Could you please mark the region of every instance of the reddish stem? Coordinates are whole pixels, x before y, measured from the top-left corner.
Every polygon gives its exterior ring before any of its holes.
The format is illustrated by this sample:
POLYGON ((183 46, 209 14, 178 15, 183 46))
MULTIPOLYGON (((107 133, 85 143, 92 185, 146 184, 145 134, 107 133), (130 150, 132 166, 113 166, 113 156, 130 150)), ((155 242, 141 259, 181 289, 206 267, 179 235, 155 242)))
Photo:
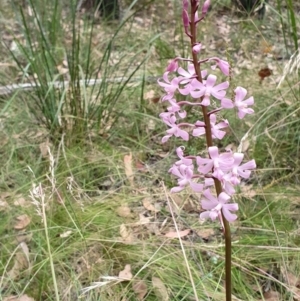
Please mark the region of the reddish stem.
MULTIPOLYGON (((226 297, 226 301, 232 301, 231 294, 231 241, 231 232, 229 222, 225 218, 222 211, 222 218, 224 227, 225 249, 225 279, 226 297)), ((195 12, 199 8, 195 6, 196 1, 190 0, 191 5, 190 32, 189 36, 191 41, 191 48, 197 41, 197 31, 196 24, 201 21, 195 22, 195 12)), ((206 139, 207 147, 213 146, 212 133, 210 123, 210 118, 206 106, 202 106, 202 111, 205 125, 206 133, 206 139)), ((192 57, 196 75, 197 80, 202 83, 203 81, 201 74, 200 64, 198 61, 197 54, 192 51, 192 57)), ((214 182, 217 195, 219 195, 222 191, 222 186, 219 180, 214 178, 214 182)), ((199 100, 202 101, 203 97, 199 100)))

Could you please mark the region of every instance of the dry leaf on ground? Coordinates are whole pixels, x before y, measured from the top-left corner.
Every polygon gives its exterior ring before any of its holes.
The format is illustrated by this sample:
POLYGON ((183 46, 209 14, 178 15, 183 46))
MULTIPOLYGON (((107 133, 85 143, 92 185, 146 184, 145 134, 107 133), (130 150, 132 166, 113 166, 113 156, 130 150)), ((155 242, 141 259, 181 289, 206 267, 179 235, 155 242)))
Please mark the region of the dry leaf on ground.
POLYGON ((124 270, 120 271, 118 277, 125 280, 131 280, 133 276, 131 272, 131 266, 130 264, 126 264, 124 270))
POLYGON ((33 301, 35 300, 31 297, 30 297, 26 294, 24 295, 17 297, 19 296, 9 296, 4 298, 3 301, 33 301))
POLYGON ((294 286, 295 287, 292 287, 288 290, 292 293, 293 297, 293 300, 296 301, 300 301, 300 290, 299 288, 294 286))
POLYGON ((26 228, 30 223, 31 221, 30 217, 26 214, 22 215, 21 215, 16 218, 17 220, 16 224, 14 225, 14 229, 18 230, 22 230, 26 228))
POLYGON ((12 269, 7 272, 8 277, 10 280, 14 280, 19 278, 21 272, 26 269, 30 267, 29 254, 29 250, 27 244, 24 242, 23 242, 19 245, 22 250, 17 251, 14 257, 14 264, 12 268, 12 269))
POLYGON ((245 139, 242 143, 242 149, 241 149, 243 153, 247 151, 250 145, 249 139, 245 139))
POLYGON ((139 160, 137 160, 135 164, 136 171, 137 170, 143 172, 147 172, 147 167, 144 163, 139 160))
POLYGON ((147 210, 155 212, 159 212, 160 210, 160 206, 157 204, 156 206, 152 204, 152 199, 147 197, 142 200, 143 204, 143 205, 147 210))
POLYGON ((271 290, 265 293, 264 294, 264 300, 267 301, 282 301, 282 299, 280 293, 276 292, 278 291, 273 291, 271 290))
POLYGON ((144 99, 148 99, 151 100, 154 96, 155 98, 155 94, 156 94, 154 90, 151 90, 145 93, 144 94, 144 99))
POLYGON ((118 214, 121 217, 132 217, 131 209, 128 206, 124 205, 125 206, 121 206, 116 209, 117 216, 118 214))
POLYGON ((134 182, 132 164, 132 153, 128 154, 130 155, 125 155, 124 157, 124 161, 125 173, 131 186, 133 187, 134 186, 134 182))
POLYGON ((49 141, 45 141, 47 142, 43 142, 39 144, 39 148, 42 156, 44 158, 48 158, 49 156, 48 150, 49 146, 49 141))
POLYGON ((299 290, 300 282, 299 277, 298 277, 291 272, 287 271, 287 273, 282 266, 281 270, 282 276, 283 274, 284 279, 288 286, 287 290, 292 294, 293 294, 293 300, 296 301, 300 301, 300 288, 299 290))
POLYGON ((18 244, 19 244, 23 242, 27 243, 31 241, 33 236, 33 233, 32 232, 28 233, 21 232, 16 236, 16 240, 18 244))
POLYGON ((138 280, 134 282, 133 282, 132 286, 133 290, 137 295, 137 299, 140 301, 142 301, 147 293, 147 286, 144 280, 138 280))
POLYGON ((281 273, 283 276, 286 283, 291 286, 299 286, 299 278, 292 273, 287 271, 282 267, 281 268, 281 273))
POLYGON ((189 229, 185 229, 187 230, 180 231, 176 232, 178 231, 169 232, 164 235, 166 237, 170 238, 174 238, 183 237, 189 234, 191 230, 189 229))
POLYGON ((146 225, 152 222, 150 221, 155 217, 150 217, 152 216, 148 217, 144 216, 144 214, 142 213, 140 214, 139 215, 139 221, 134 223, 134 224, 131 225, 134 226, 146 225))
POLYGON ((200 229, 196 231, 197 235, 199 235, 202 239, 206 239, 206 240, 210 238, 215 234, 213 229, 211 228, 207 228, 209 229, 200 229))
POLYGON ((122 240, 125 244, 129 244, 133 243, 134 239, 134 237, 132 231, 125 226, 125 224, 121 224, 120 227, 120 233, 122 240))
POLYGON ((160 98, 154 90, 151 90, 149 91, 144 94, 144 99, 149 100, 153 103, 157 103, 160 99, 160 98))
POLYGON ((3 211, 4 211, 9 208, 9 206, 7 202, 6 201, 2 201, 0 198, 0 212, 3 211))
POLYGON ((163 301, 168 301, 169 299, 169 297, 167 289, 165 285, 161 280, 161 279, 156 277, 152 277, 152 283, 154 290, 155 293, 158 299, 158 300, 163 301))
POLYGON ((0 199, 3 200, 6 198, 11 196, 13 194, 10 192, 1 192, 0 195, 0 199))
POLYGON ((28 207, 32 205, 32 203, 28 200, 27 200, 22 196, 19 195, 16 199, 13 204, 16 206, 24 207, 28 207))

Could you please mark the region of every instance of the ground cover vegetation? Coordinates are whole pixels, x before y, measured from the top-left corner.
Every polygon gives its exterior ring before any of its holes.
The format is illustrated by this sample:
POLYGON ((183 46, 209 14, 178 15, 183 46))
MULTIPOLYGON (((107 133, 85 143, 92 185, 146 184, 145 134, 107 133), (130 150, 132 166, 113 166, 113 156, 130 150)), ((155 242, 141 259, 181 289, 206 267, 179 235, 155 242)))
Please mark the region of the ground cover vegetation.
MULTIPOLYGON (((189 47, 181 25, 182 1, 120 1, 120 20, 104 20, 100 17, 77 11, 78 2, 32 0, 24 3, 4 1, 0 2, 0 28, 2 35, 0 50, 1 169, 0 196, 0 299, 6 300, 194 300, 195 289, 199 300, 224 300, 224 244, 222 231, 217 223, 199 221, 201 210, 198 195, 191 191, 169 194, 176 181, 167 172, 176 157, 176 140, 160 144, 166 128, 157 115, 167 106, 159 102, 162 92, 157 82, 170 58, 188 56, 189 47)), ((228 79, 232 87, 242 84, 255 99, 254 113, 244 125, 240 123, 235 112, 221 112, 232 126, 218 147, 225 149, 229 144, 233 150, 241 145, 248 158, 255 158, 257 169, 252 177, 242 183, 235 198, 239 206, 239 217, 232 225, 233 300, 300 300, 299 275, 300 271, 299 240, 299 66, 298 40, 300 7, 296 1, 268 0, 263 20, 250 11, 236 10, 229 0, 215 1, 199 31, 199 39, 205 47, 200 50, 208 56, 225 57, 233 67, 228 79)), ((186 152, 201 154, 206 146, 190 141, 186 146, 186 152)), ((192 109, 190 113, 197 121, 198 117, 192 109)))

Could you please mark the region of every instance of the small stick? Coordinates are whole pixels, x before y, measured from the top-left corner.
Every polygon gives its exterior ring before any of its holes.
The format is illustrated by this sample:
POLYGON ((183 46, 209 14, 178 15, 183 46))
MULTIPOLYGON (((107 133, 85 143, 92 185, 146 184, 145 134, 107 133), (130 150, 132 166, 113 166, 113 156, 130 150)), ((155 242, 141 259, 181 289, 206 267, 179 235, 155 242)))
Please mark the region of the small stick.
MULTIPOLYGON (((40 84, 32 82, 28 82, 30 83, 16 84, 8 85, 4 86, 0 86, 0 96, 8 96, 16 91, 20 90, 25 91, 30 91, 35 89, 41 86, 40 84)), ((83 85, 88 86, 98 85, 103 82, 112 83, 121 83, 122 81, 126 81, 129 79, 128 78, 121 77, 118 77, 114 78, 109 78, 105 80, 101 79, 80 80, 79 83, 82 87, 83 85)), ((70 81, 55 81, 53 82, 48 82, 47 85, 59 89, 70 86, 70 81)), ((152 82, 156 82, 159 77, 153 76, 149 76, 145 78, 139 77, 135 77, 131 78, 130 77, 129 82, 136 82, 144 80, 147 82, 151 83, 152 82)))

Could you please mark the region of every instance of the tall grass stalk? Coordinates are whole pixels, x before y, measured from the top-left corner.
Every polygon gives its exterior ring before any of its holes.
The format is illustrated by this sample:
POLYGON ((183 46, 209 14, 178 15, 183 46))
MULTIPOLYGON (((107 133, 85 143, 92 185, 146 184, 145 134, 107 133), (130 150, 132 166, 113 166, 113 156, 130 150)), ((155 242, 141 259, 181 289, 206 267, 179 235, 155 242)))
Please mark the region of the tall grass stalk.
POLYGON ((194 295, 196 301, 200 301, 199 300, 196 288, 191 271, 190 267, 182 240, 179 234, 179 230, 176 221, 172 208, 171 203, 170 205, 170 200, 167 193, 166 188, 163 184, 163 187, 164 191, 168 204, 168 205, 171 215, 177 234, 178 232, 178 237, 180 245, 184 259, 188 273, 191 283, 193 289, 194 295))
POLYGON ((59 292, 58 288, 56 275, 55 271, 54 264, 51 247, 48 230, 47 217, 45 209, 46 208, 45 203, 45 195, 42 188, 41 183, 38 188, 40 191, 41 189, 41 197, 40 197, 42 212, 42 216, 44 227, 46 241, 48 252, 49 260, 54 288, 56 301, 58 301, 60 300, 59 296, 59 292))
POLYGON ((53 199, 53 195, 57 192, 56 188, 55 169, 55 160, 48 146, 49 162, 49 175, 46 176, 51 184, 51 194, 46 202, 46 194, 43 188, 41 183, 35 185, 30 192, 30 196, 38 214, 41 218, 44 228, 46 241, 49 260, 50 266, 56 301, 60 301, 57 279, 55 271, 54 262, 52 254, 50 239, 48 230, 48 226, 46 210, 47 205, 49 205, 49 199, 53 199))
POLYGON ((38 212, 38 213, 42 220, 45 233, 45 237, 46 241, 49 261, 51 272, 54 289, 56 301, 60 300, 58 287, 53 258, 52 253, 49 235, 48 228, 46 209, 46 195, 43 188, 41 183, 37 184, 39 185, 33 187, 33 188, 30 192, 30 196, 38 212))

